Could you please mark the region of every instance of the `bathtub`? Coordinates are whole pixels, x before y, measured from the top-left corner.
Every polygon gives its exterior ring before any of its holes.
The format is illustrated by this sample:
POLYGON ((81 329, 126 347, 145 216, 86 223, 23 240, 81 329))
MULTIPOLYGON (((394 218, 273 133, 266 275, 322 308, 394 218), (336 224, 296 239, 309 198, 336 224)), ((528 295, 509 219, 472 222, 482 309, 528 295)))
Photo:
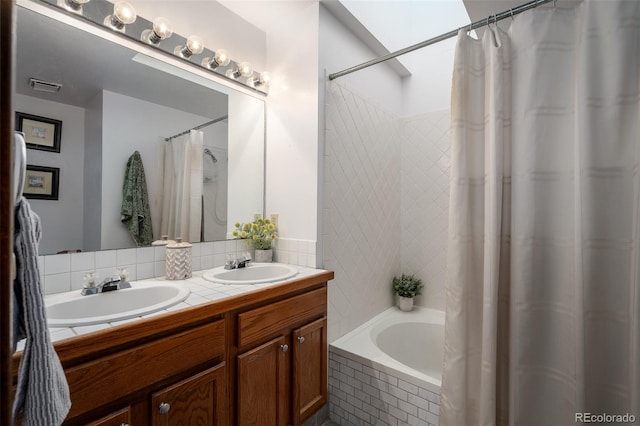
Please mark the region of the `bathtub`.
POLYGON ((403 312, 393 306, 351 332, 331 343, 329 349, 330 412, 333 420, 341 424, 359 423, 372 424, 395 424, 399 422, 414 424, 438 424, 444 336, 444 312, 415 306, 412 312, 403 312))

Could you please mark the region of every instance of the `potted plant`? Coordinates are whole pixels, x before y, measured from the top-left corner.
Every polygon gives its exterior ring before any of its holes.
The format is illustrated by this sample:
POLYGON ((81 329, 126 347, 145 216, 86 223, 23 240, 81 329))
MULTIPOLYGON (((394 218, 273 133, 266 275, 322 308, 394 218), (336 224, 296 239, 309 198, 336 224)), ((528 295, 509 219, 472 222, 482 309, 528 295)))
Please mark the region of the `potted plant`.
POLYGON ((411 311, 413 307, 413 298, 421 293, 423 286, 421 279, 417 278, 413 275, 408 275, 403 273, 400 277, 395 276, 393 279, 393 292, 398 295, 399 299, 398 307, 403 311, 411 311))
POLYGON ((270 219, 257 216, 251 223, 235 223, 235 229, 231 234, 237 238, 246 239, 246 245, 254 247, 255 251, 255 262, 271 262, 273 258, 272 245, 273 241, 277 238, 277 227, 270 219))

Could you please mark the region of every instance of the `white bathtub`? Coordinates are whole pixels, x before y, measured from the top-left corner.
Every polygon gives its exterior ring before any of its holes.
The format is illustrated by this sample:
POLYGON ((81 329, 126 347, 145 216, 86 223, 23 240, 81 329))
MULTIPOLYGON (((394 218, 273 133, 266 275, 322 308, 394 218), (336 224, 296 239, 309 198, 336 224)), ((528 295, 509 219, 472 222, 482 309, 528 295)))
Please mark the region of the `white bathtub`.
POLYGON ((331 351, 360 363, 404 380, 414 385, 438 394, 440 393, 442 369, 444 329, 444 312, 431 309, 416 307, 410 312, 403 312, 393 306, 346 335, 331 343, 331 351))

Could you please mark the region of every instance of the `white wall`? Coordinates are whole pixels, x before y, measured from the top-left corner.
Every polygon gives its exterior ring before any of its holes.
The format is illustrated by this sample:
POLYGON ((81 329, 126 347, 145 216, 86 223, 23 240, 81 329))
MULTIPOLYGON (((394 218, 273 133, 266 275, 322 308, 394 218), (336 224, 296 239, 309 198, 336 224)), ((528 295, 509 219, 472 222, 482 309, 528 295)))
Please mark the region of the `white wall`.
POLYGON ((160 201, 161 189, 160 184, 159 155, 162 139, 210 120, 212 118, 190 114, 170 108, 104 90, 103 95, 102 172, 102 192, 101 249, 109 249, 131 247, 133 241, 126 228, 121 222, 122 188, 127 160, 135 150, 139 151, 143 161, 150 202, 154 237, 159 238, 160 222, 160 201))
POLYGON ((101 91, 86 105, 85 122, 84 166, 84 192, 83 197, 84 201, 83 224, 83 251, 89 251, 100 250, 102 210, 102 199, 101 195, 102 181, 102 114, 103 103, 101 91))
POLYGON ((27 149, 27 164, 60 168, 59 185, 59 200, 28 200, 32 207, 41 218, 43 234, 39 246, 39 253, 44 254, 50 254, 65 250, 73 250, 82 248, 83 198, 84 121, 85 113, 84 109, 46 100, 15 94, 15 110, 21 112, 54 119, 62 121, 61 149, 59 153, 27 149))
MULTIPOLYGON (((339 71, 369 60, 378 56, 364 44, 329 11, 324 7, 320 7, 320 79, 326 82, 324 73, 329 74, 339 71)), ((345 76, 338 79, 341 85, 348 87, 385 106, 385 108, 399 115, 403 114, 403 80, 388 65, 383 63, 345 76)), ((324 83, 320 91, 324 93, 324 83)))
POLYGON ((281 237, 317 241, 318 201, 318 47, 319 3, 304 1, 298 2, 281 2, 268 2, 272 18, 267 32, 267 67, 274 77, 267 100, 267 126, 266 213, 279 213, 279 233, 281 237))
MULTIPOLYGON (((466 25, 470 22, 467 12, 462 1, 442 0, 421 1, 403 0, 340 0, 351 13, 372 32, 375 37, 391 51, 396 51, 466 25)), ((411 116, 431 111, 449 109, 453 56, 456 40, 453 38, 398 57, 399 61, 408 68, 412 75, 403 80, 402 97, 402 116, 411 116)), ((353 74, 362 77, 363 70, 353 74)), ((376 86, 369 86, 368 90, 376 86)))

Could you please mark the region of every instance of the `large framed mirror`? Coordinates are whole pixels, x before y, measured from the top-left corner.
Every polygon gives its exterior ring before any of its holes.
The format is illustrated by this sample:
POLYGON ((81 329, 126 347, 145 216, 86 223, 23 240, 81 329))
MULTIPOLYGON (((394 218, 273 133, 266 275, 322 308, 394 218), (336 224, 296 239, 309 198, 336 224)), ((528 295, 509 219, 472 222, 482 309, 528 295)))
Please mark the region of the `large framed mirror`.
POLYGON ((40 254, 125 248, 145 245, 166 235, 171 239, 177 237, 193 242, 222 240, 230 237, 234 222, 251 220, 255 214, 264 214, 264 164, 265 106, 264 97, 229 87, 191 70, 189 66, 166 60, 115 36, 102 37, 99 29, 89 31, 43 14, 35 8, 20 6, 17 11, 16 88, 15 111, 32 120, 22 120, 21 129, 32 142, 27 154, 27 164, 44 168, 45 172, 34 171, 25 184, 25 193, 49 192, 51 185, 57 185, 57 199, 37 197, 28 201, 41 218, 43 227, 40 254), (137 175, 139 169, 132 160, 136 151, 140 156, 146 179, 152 236, 142 244, 134 239, 122 215, 128 189, 124 179, 127 171, 137 175), (60 123, 59 152, 47 148, 53 129, 46 120, 60 123), (58 179, 55 183, 46 170, 56 171, 58 179))

